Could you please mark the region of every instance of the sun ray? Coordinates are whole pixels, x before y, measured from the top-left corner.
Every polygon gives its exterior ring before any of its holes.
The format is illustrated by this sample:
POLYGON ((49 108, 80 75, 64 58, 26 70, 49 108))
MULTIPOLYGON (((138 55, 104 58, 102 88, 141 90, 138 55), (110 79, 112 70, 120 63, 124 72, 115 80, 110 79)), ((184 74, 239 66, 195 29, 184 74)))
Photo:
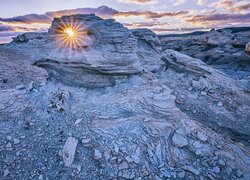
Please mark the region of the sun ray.
POLYGON ((82 54, 86 55, 86 48, 84 47, 90 46, 92 41, 87 32, 86 28, 82 22, 80 23, 73 19, 64 19, 66 20, 61 20, 56 28, 57 29, 53 29, 55 33, 55 34, 51 36, 54 37, 56 41, 54 41, 57 45, 57 47, 51 52, 50 57, 51 57, 56 54, 65 58, 76 58, 78 59, 82 57, 81 53, 82 54))

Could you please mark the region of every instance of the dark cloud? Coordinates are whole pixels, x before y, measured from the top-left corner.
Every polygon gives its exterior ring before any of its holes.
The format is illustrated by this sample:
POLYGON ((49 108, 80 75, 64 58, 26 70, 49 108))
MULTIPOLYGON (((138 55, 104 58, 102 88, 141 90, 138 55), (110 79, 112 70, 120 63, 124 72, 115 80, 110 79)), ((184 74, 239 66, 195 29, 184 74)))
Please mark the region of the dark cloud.
POLYGON ((13 29, 15 28, 10 27, 12 26, 5 25, 0 23, 0 32, 11 31, 15 30, 13 29))
POLYGON ((14 18, 0 18, 0 21, 4 22, 19 23, 47 23, 51 22, 52 18, 45 15, 32 14, 28 14, 28 15, 13 17, 14 18))
POLYGON ((115 10, 106 6, 102 6, 98 8, 82 8, 69 10, 65 10, 52 12, 48 12, 45 14, 41 15, 35 14, 31 14, 9 18, 0 18, 0 21, 4 22, 19 23, 51 23, 54 17, 59 17, 64 15, 83 14, 90 14, 92 13, 105 18, 105 17, 109 18, 118 13, 119 12, 115 10))
POLYGON ((111 18, 113 15, 118 13, 119 12, 115 10, 106 6, 100 6, 102 7, 94 8, 80 8, 76 9, 66 10, 51 12, 47 12, 46 15, 50 17, 59 17, 65 15, 82 14, 95 14, 104 18, 111 18))

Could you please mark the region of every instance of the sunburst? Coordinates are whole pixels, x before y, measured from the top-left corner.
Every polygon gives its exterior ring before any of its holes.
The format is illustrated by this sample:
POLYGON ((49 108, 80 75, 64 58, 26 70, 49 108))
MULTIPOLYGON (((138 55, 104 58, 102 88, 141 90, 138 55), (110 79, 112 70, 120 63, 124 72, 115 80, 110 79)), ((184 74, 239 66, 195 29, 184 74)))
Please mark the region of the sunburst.
POLYGON ((83 53, 85 54, 86 47, 89 47, 91 44, 91 39, 88 34, 89 31, 86 30, 86 28, 83 23, 80 23, 75 20, 71 19, 65 19, 67 20, 62 20, 58 22, 58 26, 53 31, 55 35, 55 40, 57 47, 52 51, 51 56, 56 53, 58 55, 60 52, 63 57, 67 53, 69 58, 72 58, 72 56, 77 56, 81 55, 78 53, 83 53))

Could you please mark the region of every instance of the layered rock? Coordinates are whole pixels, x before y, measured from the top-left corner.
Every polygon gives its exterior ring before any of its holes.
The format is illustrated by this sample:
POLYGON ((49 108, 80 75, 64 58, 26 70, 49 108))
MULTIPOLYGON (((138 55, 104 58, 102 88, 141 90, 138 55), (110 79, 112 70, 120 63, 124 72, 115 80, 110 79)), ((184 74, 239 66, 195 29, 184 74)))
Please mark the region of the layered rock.
MULTIPOLYGON (((3 175, 15 179, 27 178, 74 179, 139 179, 249 179, 250 156, 249 151, 250 126, 248 120, 250 116, 250 99, 243 83, 235 80, 197 59, 170 49, 162 50, 159 39, 153 32, 145 29, 128 30, 118 23, 111 20, 104 20, 93 15, 75 15, 55 19, 48 33, 29 33, 18 37, 9 45, 4 47, 13 50, 19 50, 28 57, 26 61, 46 69, 50 76, 45 83, 39 86, 10 89, 0 92, 0 119, 0 135, 0 156, 3 160, 0 164, 3 175), (72 47, 64 46, 57 49, 62 24, 72 20, 80 23, 86 41, 81 41, 72 47), (11 140, 10 133, 14 136, 21 137, 22 141, 11 140)), ((222 37, 218 39, 214 38, 206 42, 213 46, 219 41, 228 44, 228 38, 222 37)))
POLYGON ((94 15, 75 15, 73 16, 65 16, 55 19, 52 23, 52 25, 47 34, 38 34, 29 33, 19 36, 13 41, 11 46, 27 52, 31 57, 37 66, 43 67, 48 70, 50 76, 60 80, 65 83, 70 82, 69 85, 74 85, 88 87, 100 87, 108 85, 114 85, 115 81, 118 76, 125 76, 138 73, 142 70, 139 64, 139 60, 136 54, 135 50, 137 46, 137 40, 129 30, 113 20, 104 20, 94 15), (73 23, 75 30, 79 31, 77 42, 73 42, 72 47, 69 47, 64 43, 63 30, 71 26, 73 23), (31 45, 34 46, 35 51, 26 48, 31 45), (57 68, 59 63, 60 65, 60 69, 57 68))

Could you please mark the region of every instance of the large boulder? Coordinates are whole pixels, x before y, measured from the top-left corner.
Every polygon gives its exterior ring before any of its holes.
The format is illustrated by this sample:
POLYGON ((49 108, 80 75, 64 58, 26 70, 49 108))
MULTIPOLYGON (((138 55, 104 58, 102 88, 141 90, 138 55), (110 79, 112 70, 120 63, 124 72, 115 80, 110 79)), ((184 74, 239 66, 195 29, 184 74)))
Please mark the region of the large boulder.
POLYGON ((16 48, 30 55, 32 60, 37 66, 45 68, 47 70, 51 77, 61 81, 65 84, 92 88, 95 87, 101 87, 109 85, 114 85, 117 78, 124 77, 133 74, 139 73, 141 70, 139 59, 136 53, 137 39, 131 32, 120 24, 110 19, 104 20, 92 14, 90 15, 82 15, 64 16, 60 18, 55 18, 50 28, 48 33, 27 33, 17 37, 11 44, 12 48, 16 48), (71 28, 77 32, 74 40, 66 40, 64 29, 71 28), (28 48, 33 45, 32 49, 28 48))

